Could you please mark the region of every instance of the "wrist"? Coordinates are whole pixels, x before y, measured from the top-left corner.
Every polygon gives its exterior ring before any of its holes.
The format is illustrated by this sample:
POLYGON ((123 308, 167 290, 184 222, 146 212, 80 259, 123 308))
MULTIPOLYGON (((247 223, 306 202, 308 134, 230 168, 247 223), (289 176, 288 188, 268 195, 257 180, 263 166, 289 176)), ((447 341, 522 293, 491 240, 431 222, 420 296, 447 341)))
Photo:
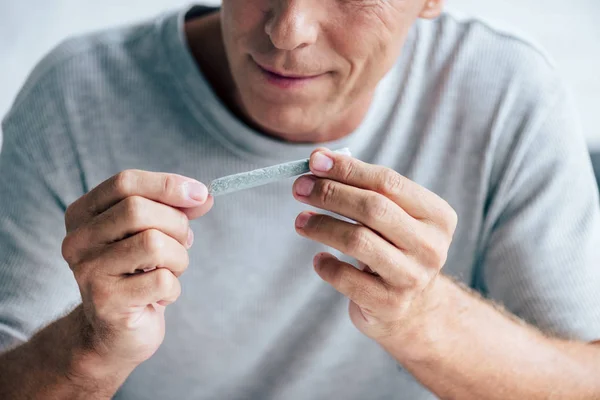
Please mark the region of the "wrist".
POLYGON ((84 314, 81 304, 66 318, 67 329, 69 333, 69 337, 73 338, 69 352, 64 373, 72 383, 84 391, 93 393, 100 398, 111 398, 137 365, 123 363, 122 361, 116 360, 107 355, 102 355, 98 348, 98 341, 92 327, 84 314))
POLYGON ((441 341, 448 332, 446 326, 446 320, 452 316, 450 311, 453 307, 453 283, 440 274, 413 304, 413 311, 402 324, 402 328, 395 335, 384 338, 378 342, 386 351, 396 358, 399 363, 404 364, 415 362, 423 363, 435 358, 441 341))

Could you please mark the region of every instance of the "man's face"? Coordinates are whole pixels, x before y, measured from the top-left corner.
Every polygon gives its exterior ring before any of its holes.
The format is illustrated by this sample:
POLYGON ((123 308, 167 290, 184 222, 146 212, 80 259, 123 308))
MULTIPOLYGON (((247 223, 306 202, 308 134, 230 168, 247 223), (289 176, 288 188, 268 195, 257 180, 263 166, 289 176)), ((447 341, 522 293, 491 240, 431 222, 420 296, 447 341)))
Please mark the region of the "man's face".
POLYGON ((411 26, 419 16, 434 17, 439 13, 439 0, 425 4, 425 0, 223 0, 221 19, 225 47, 232 74, 237 87, 236 100, 250 119, 266 131, 291 141, 311 141, 337 134, 331 129, 352 130, 359 124, 367 110, 376 85, 392 66, 399 54, 411 26))

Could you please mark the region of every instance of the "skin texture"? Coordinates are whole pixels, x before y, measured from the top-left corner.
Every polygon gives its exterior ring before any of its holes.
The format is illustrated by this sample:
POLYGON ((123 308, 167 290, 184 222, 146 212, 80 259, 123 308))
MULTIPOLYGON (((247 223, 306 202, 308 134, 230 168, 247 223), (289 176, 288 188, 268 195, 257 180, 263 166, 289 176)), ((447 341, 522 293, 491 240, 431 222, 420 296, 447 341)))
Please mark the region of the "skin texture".
POLYGON ((390 169, 365 163, 324 149, 317 149, 311 157, 310 165, 313 176, 304 176, 295 181, 293 189, 295 198, 302 203, 337 213, 358 222, 353 224, 329 216, 311 212, 300 213, 295 222, 298 234, 332 247, 358 260, 363 270, 357 269, 327 253, 317 254, 314 259, 315 271, 323 280, 350 299, 349 312, 351 320, 360 331, 377 342, 426 387, 442 399, 600 399, 600 345, 561 340, 549 337, 445 277, 441 273, 457 222, 457 215, 443 199, 390 169))
POLYGON ((65 215, 67 234, 63 242, 62 253, 72 270, 82 295, 82 304, 67 316, 44 329, 23 345, 0 356, 0 398, 12 399, 31 398, 80 398, 85 399, 110 398, 136 366, 153 355, 164 339, 165 328, 164 309, 179 297, 181 289, 178 277, 188 268, 188 250, 193 242, 193 233, 189 227, 189 220, 200 217, 210 210, 214 200, 203 183, 179 175, 130 170, 126 170, 107 180, 69 206, 65 215))
POLYGON ((441 11, 442 1, 433 1, 428 7, 424 1, 389 0, 303 0, 283 1, 261 0, 224 0, 222 6, 222 11, 212 18, 202 19, 188 24, 188 36, 191 43, 199 43, 203 47, 192 47, 200 66, 207 74, 209 81, 218 82, 215 86, 223 101, 243 119, 261 131, 283 140, 297 142, 323 142, 336 139, 351 133, 361 122, 369 107, 375 87, 398 57, 410 27, 418 17, 433 18, 441 11), (299 89, 281 89, 267 82, 257 64, 286 75, 319 76, 299 89), (212 43, 223 43, 207 52, 205 42, 196 39, 208 34, 220 39, 212 43), (354 36, 348 32, 362 32, 354 36))
MULTIPOLYGON (((294 197, 302 203, 341 214, 358 222, 351 224, 329 216, 303 212, 296 220, 297 233, 323 243, 360 260, 361 271, 327 253, 314 256, 315 271, 321 278, 350 299, 349 314, 357 329, 377 342, 440 399, 600 399, 600 346, 548 337, 448 279, 441 273, 457 222, 456 212, 441 198, 391 170, 335 154, 323 148, 312 154, 310 165, 314 176, 298 178, 293 187, 294 197)), ((202 183, 178 175, 128 170, 109 179, 71 205, 65 216, 67 232, 62 251, 80 287, 83 303, 76 310, 37 333, 30 341, 0 356, 0 398, 22 399, 109 399, 137 365, 152 356, 164 338, 164 309, 180 296, 179 278, 188 266, 187 250, 193 241, 188 221, 209 212, 214 201, 202 183)), ((352 132, 362 122, 376 85, 396 60, 410 27, 418 17, 435 18, 442 9, 442 1, 399 0, 224 0, 222 11, 186 24, 186 33, 194 58, 219 97, 240 119, 265 134, 285 141, 317 143, 336 139, 352 132), (317 76, 301 85, 271 79, 256 63, 283 75, 317 76)))
POLYGON ((307 212, 299 215, 295 223, 298 233, 337 249, 361 262, 362 272, 327 253, 318 254, 314 260, 317 274, 350 299, 350 317, 360 331, 377 341, 394 335, 413 319, 412 312, 419 312, 419 307, 410 307, 431 289, 430 284, 434 281, 445 262, 447 253, 457 222, 457 215, 447 203, 436 195, 389 169, 364 163, 349 157, 336 157, 334 162, 330 152, 316 152, 311 159, 311 170, 315 176, 303 176, 294 183, 295 198, 304 203, 348 217, 359 224, 350 223, 328 216, 307 212))

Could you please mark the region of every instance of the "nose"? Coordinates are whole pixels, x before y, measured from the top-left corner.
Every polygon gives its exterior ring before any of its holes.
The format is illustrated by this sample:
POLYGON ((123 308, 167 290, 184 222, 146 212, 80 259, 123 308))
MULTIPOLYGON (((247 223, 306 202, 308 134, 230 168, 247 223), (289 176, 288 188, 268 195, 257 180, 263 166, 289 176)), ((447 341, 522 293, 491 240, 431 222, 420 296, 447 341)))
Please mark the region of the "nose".
POLYGON ((270 38, 274 46, 281 50, 293 50, 299 48, 305 47, 316 42, 318 33, 318 24, 314 17, 315 12, 315 8, 310 6, 310 0, 282 0, 277 1, 265 26, 265 31, 270 38))

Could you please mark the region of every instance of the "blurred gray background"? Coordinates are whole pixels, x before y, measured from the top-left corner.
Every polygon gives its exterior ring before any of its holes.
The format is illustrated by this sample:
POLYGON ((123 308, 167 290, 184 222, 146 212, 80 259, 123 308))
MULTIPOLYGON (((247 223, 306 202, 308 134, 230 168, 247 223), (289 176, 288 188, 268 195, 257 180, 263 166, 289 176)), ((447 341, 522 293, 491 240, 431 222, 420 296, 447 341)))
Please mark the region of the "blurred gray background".
MULTIPOLYGON (((582 118, 582 124, 591 148, 600 149, 600 22, 600 0, 504 0, 500 1, 478 0, 448 0, 448 9, 468 15, 475 15, 501 28, 520 33, 542 46, 556 62, 562 74, 572 89, 582 118)), ((191 4, 188 0, 105 0, 101 1, 81 0, 0 0, 0 117, 5 114, 18 90, 37 61, 56 44, 67 36, 151 17, 163 11, 191 4)), ((218 4, 219 0, 209 0, 201 2, 207 4, 218 4)))

